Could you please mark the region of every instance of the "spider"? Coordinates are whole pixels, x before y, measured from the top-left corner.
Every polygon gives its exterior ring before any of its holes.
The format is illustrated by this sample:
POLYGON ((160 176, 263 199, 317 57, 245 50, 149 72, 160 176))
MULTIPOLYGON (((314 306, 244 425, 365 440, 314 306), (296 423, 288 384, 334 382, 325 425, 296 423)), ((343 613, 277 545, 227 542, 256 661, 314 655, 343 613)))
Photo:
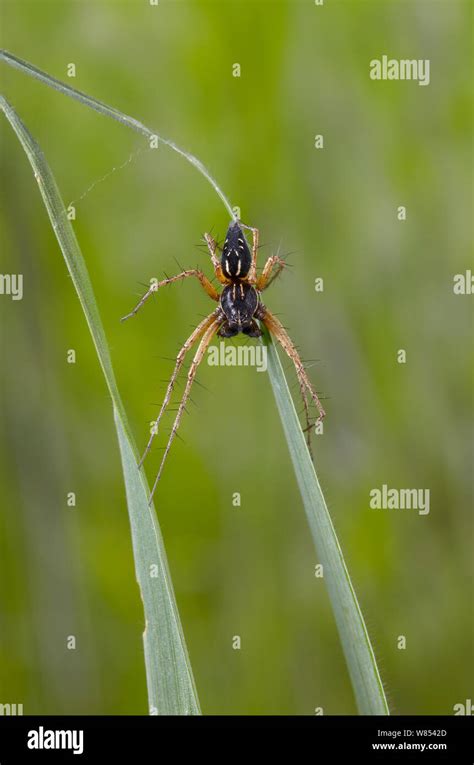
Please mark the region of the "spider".
POLYGON ((228 228, 220 258, 216 255, 220 247, 210 234, 204 234, 216 277, 224 289, 219 293, 203 272, 197 269, 184 270, 175 276, 153 283, 132 311, 120 320, 124 321, 135 315, 152 294, 162 287, 189 277, 196 277, 208 296, 218 304, 217 308, 198 324, 178 353, 174 370, 168 385, 165 396, 144 452, 138 464, 140 469, 149 452, 163 415, 170 401, 175 384, 187 353, 199 339, 199 345, 188 371, 186 385, 150 496, 150 504, 162 474, 163 468, 181 421, 197 370, 214 335, 229 338, 241 333, 256 339, 263 334, 256 320, 263 323, 271 334, 275 337, 294 364, 304 406, 307 443, 310 448, 310 433, 311 429, 308 397, 316 405, 318 412, 317 422, 322 420, 325 413, 317 394, 309 379, 298 351, 278 318, 270 312, 261 299, 261 294, 274 281, 287 264, 277 255, 271 255, 267 260, 260 275, 257 275, 257 257, 259 237, 258 229, 246 226, 238 220, 232 220, 228 228), (252 233, 252 250, 248 244, 242 228, 248 228, 252 233))

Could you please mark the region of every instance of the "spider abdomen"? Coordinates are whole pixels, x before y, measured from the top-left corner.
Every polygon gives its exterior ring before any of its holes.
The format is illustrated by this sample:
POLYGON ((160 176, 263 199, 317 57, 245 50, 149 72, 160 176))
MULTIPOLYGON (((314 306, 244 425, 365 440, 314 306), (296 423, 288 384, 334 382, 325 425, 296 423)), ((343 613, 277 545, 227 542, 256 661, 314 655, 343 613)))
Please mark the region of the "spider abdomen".
POLYGON ((261 333, 255 321, 255 317, 259 304, 259 300, 257 292, 253 286, 239 281, 237 281, 232 284, 225 287, 221 295, 220 304, 226 320, 219 330, 218 335, 225 337, 230 337, 242 332, 253 337, 258 337, 261 333))

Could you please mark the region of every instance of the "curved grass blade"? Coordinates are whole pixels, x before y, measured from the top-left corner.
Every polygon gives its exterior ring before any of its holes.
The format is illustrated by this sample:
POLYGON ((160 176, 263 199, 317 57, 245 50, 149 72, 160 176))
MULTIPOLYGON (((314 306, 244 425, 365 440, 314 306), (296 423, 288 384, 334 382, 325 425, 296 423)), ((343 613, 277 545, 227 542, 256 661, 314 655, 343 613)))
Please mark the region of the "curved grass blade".
POLYGON ((149 490, 143 471, 137 469, 138 453, 135 446, 116 384, 107 342, 85 263, 54 178, 42 151, 5 97, 0 96, 0 105, 17 136, 27 156, 39 186, 40 192, 86 318, 111 397, 121 456, 131 528, 136 574, 143 601, 146 625, 143 637, 150 714, 200 714, 200 709, 191 667, 179 617, 161 534, 154 509, 148 505, 149 490))
POLYGON ((4 50, 0 50, 0 59, 11 66, 30 75, 58 91, 82 103, 98 112, 115 120, 150 139, 156 139, 179 154, 196 167, 201 174, 207 179, 223 202, 232 219, 237 219, 229 201, 207 169, 198 158, 181 148, 171 140, 162 137, 139 121, 100 101, 81 92, 43 72, 29 63, 4 50))
POLYGON ((268 350, 268 370, 308 521, 319 560, 323 565, 324 576, 337 625, 354 691, 359 712, 366 715, 388 715, 389 710, 369 636, 348 571, 307 446, 281 364, 277 351, 266 328, 262 325, 264 343, 268 350))

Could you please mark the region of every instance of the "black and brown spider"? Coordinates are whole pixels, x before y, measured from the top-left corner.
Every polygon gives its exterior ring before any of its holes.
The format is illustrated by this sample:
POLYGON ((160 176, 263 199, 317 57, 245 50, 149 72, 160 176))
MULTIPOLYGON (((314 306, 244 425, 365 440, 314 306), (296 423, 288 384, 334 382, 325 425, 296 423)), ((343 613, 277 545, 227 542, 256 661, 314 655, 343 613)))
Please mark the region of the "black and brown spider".
POLYGON ((164 400, 139 465, 141 467, 150 449, 164 412, 170 401, 173 389, 187 352, 200 339, 199 345, 189 369, 185 388, 155 482, 150 495, 150 503, 161 476, 164 465, 181 420, 198 367, 214 335, 229 338, 241 333, 254 338, 261 336, 262 332, 257 323, 262 322, 281 345, 294 364, 304 405, 308 446, 311 428, 309 412, 308 395, 318 409, 318 422, 326 415, 317 394, 310 381, 298 352, 282 324, 266 307, 261 300, 261 294, 281 272, 286 264, 277 254, 268 258, 260 275, 257 275, 257 258, 259 235, 258 229, 246 226, 235 219, 229 226, 220 259, 216 256, 218 245, 209 233, 204 235, 217 279, 224 287, 220 294, 202 271, 197 269, 185 270, 175 276, 154 283, 131 312, 122 318, 122 322, 135 315, 149 297, 161 287, 188 277, 196 277, 207 294, 220 305, 197 326, 178 353, 175 368, 167 388, 164 400), (244 226, 252 231, 253 239, 251 252, 243 232, 244 226))

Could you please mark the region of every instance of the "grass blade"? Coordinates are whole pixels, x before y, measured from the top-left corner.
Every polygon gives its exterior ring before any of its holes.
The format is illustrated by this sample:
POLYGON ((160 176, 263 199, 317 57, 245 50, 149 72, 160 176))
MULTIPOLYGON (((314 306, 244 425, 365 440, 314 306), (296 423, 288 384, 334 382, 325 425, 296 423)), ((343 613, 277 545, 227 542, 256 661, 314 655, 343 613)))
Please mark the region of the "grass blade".
POLYGON ((154 508, 148 505, 149 491, 143 471, 137 469, 138 456, 117 387, 105 335, 85 263, 51 170, 40 148, 7 100, 0 95, 0 105, 20 141, 34 172, 42 197, 85 315, 112 400, 114 415, 121 455, 131 528, 136 574, 144 605, 146 627, 143 638, 150 714, 200 714, 199 704, 187 650, 180 622, 162 539, 154 508))
POLYGON ((353 687, 359 712, 366 715, 389 715, 388 706, 368 633, 344 559, 305 440, 281 364, 277 351, 267 331, 262 325, 264 332, 263 340, 268 350, 268 371, 289 449, 299 488, 319 561, 323 564, 324 577, 328 590, 353 687))

